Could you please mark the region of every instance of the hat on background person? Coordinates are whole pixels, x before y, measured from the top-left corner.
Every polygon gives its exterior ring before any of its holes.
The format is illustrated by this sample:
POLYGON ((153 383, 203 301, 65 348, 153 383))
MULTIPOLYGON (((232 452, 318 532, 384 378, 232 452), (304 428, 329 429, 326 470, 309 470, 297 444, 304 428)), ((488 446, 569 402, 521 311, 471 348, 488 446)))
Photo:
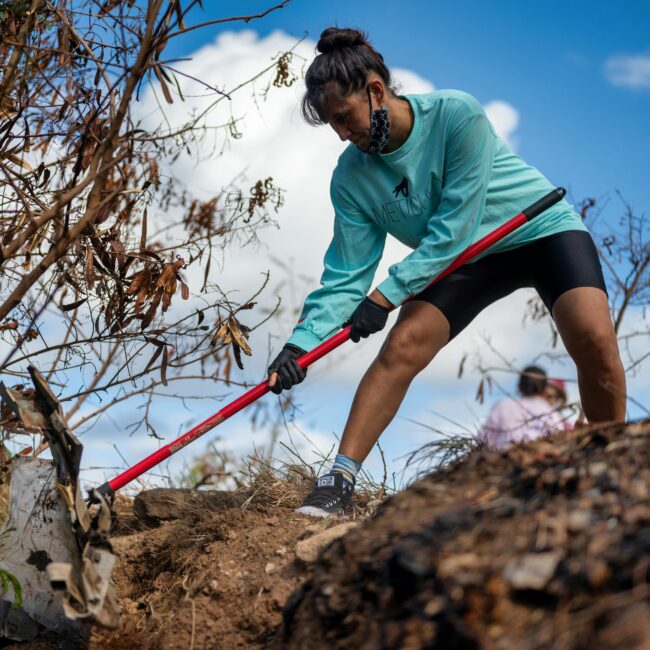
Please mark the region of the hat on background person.
POLYGON ((556 388, 560 393, 560 397, 565 400, 567 399, 566 387, 566 383, 563 379, 549 378, 547 380, 547 386, 551 386, 556 388))

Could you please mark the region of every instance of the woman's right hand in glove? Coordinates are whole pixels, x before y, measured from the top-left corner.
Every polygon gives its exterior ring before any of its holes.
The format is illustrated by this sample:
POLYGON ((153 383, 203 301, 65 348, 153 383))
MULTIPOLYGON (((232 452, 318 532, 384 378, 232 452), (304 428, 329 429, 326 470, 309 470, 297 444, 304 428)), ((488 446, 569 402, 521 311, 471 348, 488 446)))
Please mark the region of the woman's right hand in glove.
POLYGON ((307 370, 300 367, 296 360, 307 352, 292 344, 287 343, 279 354, 268 368, 269 380, 269 386, 274 394, 280 394, 283 389, 288 389, 297 384, 303 381, 307 374, 307 370))

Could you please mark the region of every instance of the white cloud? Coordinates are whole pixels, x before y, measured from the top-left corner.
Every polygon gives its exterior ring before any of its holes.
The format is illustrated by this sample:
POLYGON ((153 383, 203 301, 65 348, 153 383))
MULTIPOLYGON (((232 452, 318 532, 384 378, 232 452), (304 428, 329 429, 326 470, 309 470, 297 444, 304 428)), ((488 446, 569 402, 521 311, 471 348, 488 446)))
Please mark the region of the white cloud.
POLYGON ((484 108, 498 135, 509 144, 511 148, 515 149, 517 142, 514 134, 519 124, 519 112, 510 104, 501 100, 494 100, 487 103, 484 108))
POLYGON ((640 54, 636 55, 615 55, 606 60, 604 66, 604 72, 609 82, 614 85, 635 89, 644 88, 650 88, 650 55, 646 54, 640 54))
POLYGON ((429 81, 421 77, 415 73, 407 69, 399 68, 393 68, 391 71, 394 85, 398 93, 403 94, 423 94, 431 92, 435 90, 434 85, 429 81))

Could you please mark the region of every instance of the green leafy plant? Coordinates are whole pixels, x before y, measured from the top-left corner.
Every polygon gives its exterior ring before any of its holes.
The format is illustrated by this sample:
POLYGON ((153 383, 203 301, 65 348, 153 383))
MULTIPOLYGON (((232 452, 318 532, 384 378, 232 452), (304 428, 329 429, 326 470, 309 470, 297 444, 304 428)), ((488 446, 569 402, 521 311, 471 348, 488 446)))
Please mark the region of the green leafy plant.
POLYGON ((16 608, 22 607, 23 601, 22 587, 18 579, 12 573, 0 568, 0 588, 3 594, 8 592, 11 585, 14 595, 12 606, 16 608))

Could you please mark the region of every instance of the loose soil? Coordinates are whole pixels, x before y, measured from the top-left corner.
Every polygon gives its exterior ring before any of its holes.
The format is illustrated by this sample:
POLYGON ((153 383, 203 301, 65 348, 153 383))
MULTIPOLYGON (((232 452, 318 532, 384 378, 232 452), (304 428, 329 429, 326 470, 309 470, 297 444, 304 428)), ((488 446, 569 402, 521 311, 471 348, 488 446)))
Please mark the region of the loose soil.
POLYGON ((479 452, 447 470, 436 472, 388 501, 373 519, 326 548, 310 572, 310 577, 286 605, 283 630, 275 637, 275 648, 392 648, 543 649, 566 650, 595 649, 648 650, 650 642, 650 422, 626 426, 616 425, 567 433, 499 453, 479 452))
POLYGON ((323 549, 314 562, 296 547, 299 541, 313 538, 342 520, 315 521, 293 513, 309 487, 309 481, 260 481, 245 493, 210 504, 203 499, 174 497, 169 514, 136 502, 118 499, 113 544, 119 561, 114 575, 123 613, 123 628, 115 632, 95 630, 91 648, 201 649, 262 648, 457 649, 650 650, 650 422, 569 431, 501 452, 477 451, 452 466, 433 473, 383 503, 373 515, 367 494, 362 500, 358 525, 323 549))

